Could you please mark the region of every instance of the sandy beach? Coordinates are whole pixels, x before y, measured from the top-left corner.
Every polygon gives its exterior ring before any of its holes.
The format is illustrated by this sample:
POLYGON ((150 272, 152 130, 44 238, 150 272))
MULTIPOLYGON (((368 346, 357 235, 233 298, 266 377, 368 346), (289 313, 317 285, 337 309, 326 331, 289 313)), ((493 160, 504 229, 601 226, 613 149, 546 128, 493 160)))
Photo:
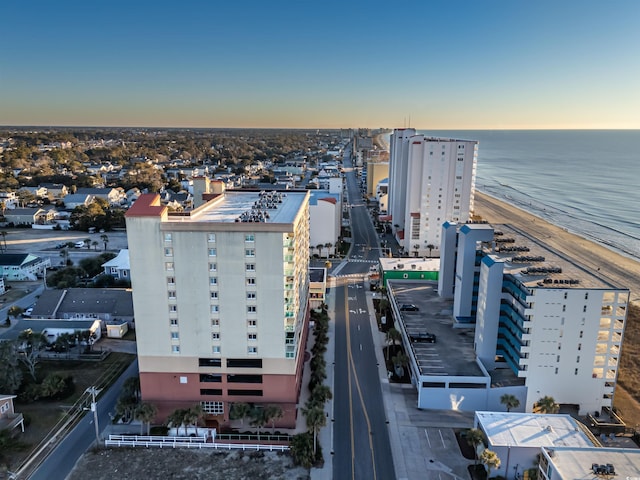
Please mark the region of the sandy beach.
MULTIPOLYGON (((475 213, 492 224, 508 224, 521 229, 542 240, 552 248, 564 254, 585 267, 596 272, 614 286, 630 289, 630 300, 637 305, 640 301, 640 262, 636 261, 562 229, 524 211, 484 194, 475 192, 475 213)), ((640 380, 636 372, 640 371, 640 327, 630 314, 627 320, 622 349, 618 382, 614 399, 614 405, 629 426, 640 425, 640 380)))
POLYGON ((596 272, 616 288, 629 288, 631 301, 640 302, 640 262, 617 253, 605 247, 583 238, 545 221, 520 209, 476 191, 475 196, 475 213, 491 223, 503 224, 510 224, 527 232, 541 240, 552 248, 566 255, 585 267, 596 272))

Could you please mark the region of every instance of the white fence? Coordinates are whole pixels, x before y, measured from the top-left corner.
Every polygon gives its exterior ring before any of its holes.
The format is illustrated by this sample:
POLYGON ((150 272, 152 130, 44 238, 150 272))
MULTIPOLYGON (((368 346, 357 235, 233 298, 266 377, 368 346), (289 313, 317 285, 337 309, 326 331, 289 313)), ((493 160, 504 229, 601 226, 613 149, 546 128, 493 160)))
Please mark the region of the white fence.
POLYGON ((198 437, 180 437, 158 436, 109 435, 109 439, 105 440, 105 446, 116 447, 136 447, 181 448, 191 448, 204 449, 227 450, 235 449, 246 450, 286 451, 290 449, 288 445, 272 445, 250 444, 228 443, 206 443, 206 436, 198 437))

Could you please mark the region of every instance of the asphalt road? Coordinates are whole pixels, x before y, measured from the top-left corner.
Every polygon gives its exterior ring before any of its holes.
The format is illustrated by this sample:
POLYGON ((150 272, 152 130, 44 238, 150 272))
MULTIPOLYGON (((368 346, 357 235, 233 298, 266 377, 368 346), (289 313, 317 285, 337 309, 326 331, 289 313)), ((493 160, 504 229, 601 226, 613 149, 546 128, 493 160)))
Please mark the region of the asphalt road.
MULTIPOLYGON (((93 413, 89 411, 79 423, 64 439, 29 478, 33 480, 64 480, 69 474, 80 457, 96 440, 93 413)), ((110 422, 109 413, 113 413, 116 401, 121 391, 122 385, 127 378, 138 375, 138 363, 136 359, 116 381, 111 387, 97 402, 98 424, 101 433, 110 422)))
POLYGON ((354 172, 349 170, 351 165, 349 160, 345 160, 348 201, 351 205, 351 224, 353 244, 347 263, 340 271, 340 276, 336 280, 335 325, 334 429, 334 441, 333 478, 385 480, 395 478, 393 463, 385 413, 366 301, 366 292, 363 280, 354 275, 368 273, 370 266, 378 260, 380 253, 377 234, 370 219, 354 172))

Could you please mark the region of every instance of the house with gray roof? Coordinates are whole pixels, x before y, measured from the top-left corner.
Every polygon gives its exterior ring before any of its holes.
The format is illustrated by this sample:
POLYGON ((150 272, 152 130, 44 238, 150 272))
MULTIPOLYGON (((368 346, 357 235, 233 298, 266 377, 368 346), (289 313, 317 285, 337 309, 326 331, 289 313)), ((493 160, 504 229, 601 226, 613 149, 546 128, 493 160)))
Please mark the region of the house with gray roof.
POLYGON ((79 206, 87 206, 94 201, 94 196, 89 194, 79 193, 74 194, 70 194, 66 195, 63 199, 64 204, 66 209, 72 210, 79 206))
POLYGON ((71 319, 90 318, 102 320, 104 324, 128 322, 129 327, 133 327, 134 317, 132 294, 130 289, 71 288, 62 290, 44 290, 33 309, 31 315, 32 319, 71 319))
POLYGON ((49 258, 44 258, 28 253, 13 253, 11 254, 0 254, 0 274, 4 280, 13 281, 34 281, 44 274, 46 268, 52 266, 49 258))

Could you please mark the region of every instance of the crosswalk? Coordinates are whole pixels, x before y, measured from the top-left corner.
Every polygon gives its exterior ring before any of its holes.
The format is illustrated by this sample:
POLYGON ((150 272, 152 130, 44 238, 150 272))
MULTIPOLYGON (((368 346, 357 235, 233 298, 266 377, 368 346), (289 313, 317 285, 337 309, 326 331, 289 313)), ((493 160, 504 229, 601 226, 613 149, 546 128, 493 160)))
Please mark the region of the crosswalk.
POLYGON ((378 264, 379 262, 378 260, 374 260, 358 259, 354 259, 350 258, 349 257, 348 262, 361 263, 378 264))

